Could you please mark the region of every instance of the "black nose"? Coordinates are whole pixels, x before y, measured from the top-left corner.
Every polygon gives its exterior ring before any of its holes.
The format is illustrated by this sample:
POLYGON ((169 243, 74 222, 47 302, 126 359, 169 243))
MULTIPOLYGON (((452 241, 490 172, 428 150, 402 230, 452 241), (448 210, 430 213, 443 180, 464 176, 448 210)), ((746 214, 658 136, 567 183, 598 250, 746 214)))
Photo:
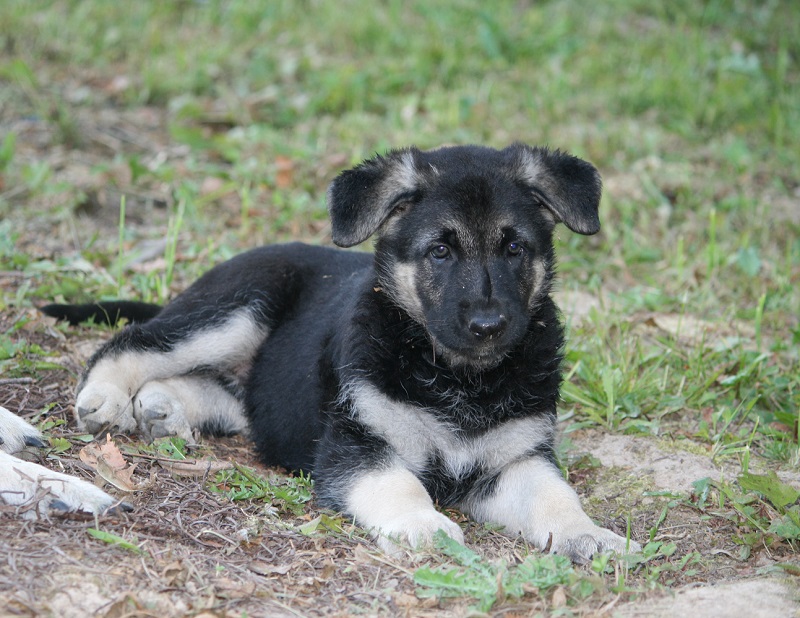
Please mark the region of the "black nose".
POLYGON ((507 318, 501 314, 479 314, 473 316, 470 320, 468 326, 470 332, 478 339, 487 339, 501 334, 506 329, 508 322, 507 318))

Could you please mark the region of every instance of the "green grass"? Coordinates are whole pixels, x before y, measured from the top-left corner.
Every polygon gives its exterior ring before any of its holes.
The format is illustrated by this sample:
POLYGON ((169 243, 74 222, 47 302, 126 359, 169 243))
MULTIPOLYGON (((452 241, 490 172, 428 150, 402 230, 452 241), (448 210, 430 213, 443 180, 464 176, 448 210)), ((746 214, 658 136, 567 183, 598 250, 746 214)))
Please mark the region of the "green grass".
POLYGON ((528 591, 535 589, 543 596, 552 594, 554 589, 569 587, 571 596, 583 600, 593 592, 597 582, 576 572, 569 559, 563 556, 548 555, 542 556, 531 555, 519 564, 510 567, 502 563, 491 564, 484 562, 478 554, 455 541, 440 531, 435 537, 436 548, 454 561, 456 566, 449 565, 437 568, 426 566, 417 569, 414 574, 414 581, 418 586, 417 595, 423 598, 471 597, 478 602, 470 610, 483 613, 487 612, 497 603, 507 599, 520 599, 528 591))
POLYGON ((108 544, 131 552, 137 554, 144 554, 144 552, 137 544, 137 540, 131 541, 117 535, 94 528, 87 528, 87 534, 93 538, 108 544))
POLYGON ((232 470, 226 470, 220 471, 209 486, 212 491, 224 494, 231 500, 254 500, 265 501, 268 505, 277 509, 297 515, 303 512, 304 506, 311 498, 311 482, 308 476, 288 477, 270 481, 252 469, 238 465, 232 470))
MULTIPOLYGON (((739 466, 743 476, 729 483, 707 481, 698 495, 669 497, 662 516, 686 507, 709 519, 737 522, 742 548, 765 543, 797 551, 797 508, 775 496, 775 484, 745 476, 760 466, 775 469, 800 466, 800 206, 800 20, 793 0, 674 2, 553 0, 533 3, 454 0, 443 2, 279 1, 135 2, 8 0, 0 6, 0 270, 20 283, 0 286, 0 310, 21 316, 0 337, 0 368, 5 376, 37 375, 51 367, 48 354, 25 336, 25 310, 43 301, 125 297, 164 302, 209 267, 252 245, 291 239, 329 243, 324 190, 335 173, 375 152, 394 146, 478 142, 500 147, 516 140, 559 147, 594 161, 605 177, 601 233, 590 239, 559 230, 560 288, 588 292, 602 301, 591 317, 570 329, 561 415, 570 428, 601 427, 605 431, 664 436, 704 449, 717 461, 739 466), (131 142, 101 142, 86 128, 108 111, 129 119, 148 108, 162 112, 164 125, 154 132, 169 145, 154 145, 148 123, 139 120, 131 142), (162 261, 139 261, 145 240, 163 240, 162 261), (92 191, 118 192, 92 212, 92 191), (162 200, 166 208, 148 207, 144 195, 162 200), (82 175, 69 175, 70 164, 81 166, 82 175)), ((570 604, 604 590, 625 590, 624 569, 644 571, 652 585, 668 585, 676 572, 695 568, 697 553, 675 554, 668 542, 655 540, 658 524, 638 562, 597 564, 591 577, 554 565, 570 604)), ((507 570, 442 547, 451 562, 417 577, 424 596, 472 595, 482 611, 515 594, 507 580, 531 559, 507 570)), ((215 478, 216 487, 233 498, 265 500, 293 514, 306 507, 308 485, 296 479, 275 485, 241 468, 215 478)), ((338 527, 320 518, 308 530, 338 527)))
POLYGON ((610 593, 619 594, 635 592, 628 580, 630 570, 637 569, 645 572, 643 579, 648 585, 669 584, 670 574, 691 569, 701 558, 695 551, 678 556, 676 543, 650 541, 641 552, 616 559, 610 554, 597 554, 588 569, 578 569, 564 556, 535 553, 518 558, 518 562, 510 564, 503 561, 486 561, 478 554, 439 532, 435 539, 436 549, 449 558, 450 562, 437 566, 426 565, 414 571, 414 580, 418 587, 417 595, 422 598, 472 598, 475 602, 470 611, 485 613, 501 602, 519 600, 527 594, 533 594, 554 604, 554 610, 570 616, 580 606, 610 593), (563 600, 555 602, 559 595, 563 600))

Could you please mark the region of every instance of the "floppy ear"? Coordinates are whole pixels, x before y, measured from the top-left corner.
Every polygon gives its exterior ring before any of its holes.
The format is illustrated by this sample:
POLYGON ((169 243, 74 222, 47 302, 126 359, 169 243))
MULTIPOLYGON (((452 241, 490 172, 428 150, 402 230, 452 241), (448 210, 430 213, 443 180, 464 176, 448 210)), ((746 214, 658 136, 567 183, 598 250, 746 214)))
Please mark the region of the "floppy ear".
POLYGON ((550 212, 558 222, 563 222, 570 230, 582 234, 589 235, 597 233, 600 228, 598 213, 602 184, 599 173, 593 165, 576 157, 557 151, 551 151, 545 148, 533 148, 523 144, 515 144, 509 148, 516 149, 518 169, 523 181, 550 212))
POLYGON ((391 151, 384 156, 379 155, 358 165, 354 168, 343 172, 333 181, 328 190, 328 208, 332 224, 332 240, 337 246, 348 247, 361 243, 375 233, 397 207, 418 196, 420 177, 414 160, 419 151, 413 148, 391 151))

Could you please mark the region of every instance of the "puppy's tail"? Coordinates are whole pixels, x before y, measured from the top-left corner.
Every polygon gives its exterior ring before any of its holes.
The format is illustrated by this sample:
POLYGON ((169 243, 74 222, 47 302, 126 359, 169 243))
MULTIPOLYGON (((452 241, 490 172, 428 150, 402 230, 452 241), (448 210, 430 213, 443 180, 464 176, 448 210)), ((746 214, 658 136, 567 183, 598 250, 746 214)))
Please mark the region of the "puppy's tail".
POLYGON ((74 305, 70 304, 51 304, 38 308, 41 312, 60 321, 68 321, 70 325, 77 325, 84 322, 92 321, 96 324, 115 325, 123 319, 131 323, 139 323, 148 321, 160 313, 162 307, 158 305, 135 301, 104 301, 92 303, 74 305))

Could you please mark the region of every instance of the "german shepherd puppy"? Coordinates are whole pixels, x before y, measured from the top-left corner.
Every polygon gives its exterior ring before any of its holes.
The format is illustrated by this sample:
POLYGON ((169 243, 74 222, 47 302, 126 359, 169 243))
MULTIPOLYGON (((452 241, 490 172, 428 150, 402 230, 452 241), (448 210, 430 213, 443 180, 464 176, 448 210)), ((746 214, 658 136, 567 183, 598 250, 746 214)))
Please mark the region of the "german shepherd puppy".
MULTIPOLYGON (((534 545, 585 563, 596 551, 638 549, 638 545, 592 523, 561 474, 553 452, 564 333, 550 291, 554 274, 553 229, 561 221, 574 232, 594 235, 599 229, 600 175, 591 164, 561 152, 515 144, 501 151, 472 145, 426 151, 407 148, 373 158, 337 176, 328 193, 333 243, 348 248, 375 236, 374 254, 294 244, 256 248, 214 268, 162 309, 138 304, 101 308, 146 321, 129 325, 93 355, 79 384, 76 405, 81 424, 88 430, 140 431, 149 437, 174 435, 192 438, 192 431, 249 432, 264 463, 312 472, 319 504, 345 513, 374 533, 384 550, 429 543, 437 529, 463 543, 461 528, 433 506, 458 507, 479 522, 493 522, 522 535, 534 545)), ((67 309, 50 306, 47 313, 67 318, 67 309)), ((97 308, 70 308, 85 318, 97 308)))

